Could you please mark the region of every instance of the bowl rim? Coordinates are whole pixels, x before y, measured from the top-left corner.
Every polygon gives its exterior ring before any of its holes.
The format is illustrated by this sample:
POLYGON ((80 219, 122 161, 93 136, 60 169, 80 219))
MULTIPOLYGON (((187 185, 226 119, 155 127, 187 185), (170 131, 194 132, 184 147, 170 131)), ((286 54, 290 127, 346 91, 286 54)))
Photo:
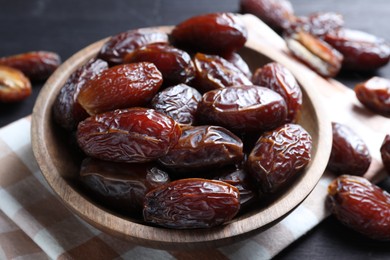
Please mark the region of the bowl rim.
MULTIPOLYGON (((298 184, 299 188, 292 189, 288 196, 281 198, 277 203, 278 207, 273 206, 262 209, 261 214, 257 214, 233 221, 225 225, 211 229, 181 230, 169 229, 145 225, 121 218, 94 205, 75 190, 61 177, 49 152, 44 133, 50 129, 50 123, 44 119, 49 117, 51 106, 49 97, 56 93, 76 67, 95 56, 108 38, 96 42, 80 50, 61 65, 46 82, 41 91, 33 108, 31 128, 31 137, 33 152, 39 167, 44 177, 57 196, 71 211, 94 226, 110 233, 115 234, 142 245, 161 248, 169 247, 174 248, 178 245, 182 245, 187 243, 203 245, 210 243, 216 246, 231 241, 236 241, 238 237, 248 236, 254 232, 259 232, 274 224, 284 217, 302 202, 314 188, 325 170, 327 159, 330 155, 331 139, 324 137, 331 137, 331 125, 326 115, 321 112, 322 108, 321 101, 317 92, 309 88, 302 88, 312 104, 315 117, 318 123, 318 144, 316 153, 311 162, 311 170, 317 174, 306 174, 298 184)), ((168 32, 174 27, 168 26, 144 28, 146 30, 156 30, 168 32)), ((247 41, 246 47, 253 50, 258 51, 252 42, 247 41)), ((264 53, 259 53, 273 60, 278 61, 264 53)))

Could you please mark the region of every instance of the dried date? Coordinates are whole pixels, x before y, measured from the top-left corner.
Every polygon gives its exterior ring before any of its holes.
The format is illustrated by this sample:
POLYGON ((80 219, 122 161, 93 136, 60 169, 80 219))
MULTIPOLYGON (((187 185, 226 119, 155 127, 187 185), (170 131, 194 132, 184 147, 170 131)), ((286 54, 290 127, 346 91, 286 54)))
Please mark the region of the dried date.
POLYGON ((209 14, 195 16, 184 21, 175 26, 171 34, 173 44, 181 48, 195 52, 199 52, 222 55, 233 52, 243 47, 247 39, 247 31, 243 23, 237 15, 230 13, 211 13, 209 14))
POLYGON ((373 184, 363 177, 356 176, 342 175, 335 179, 328 187, 328 195, 327 204, 330 210, 339 221, 350 228, 367 236, 373 239, 382 240, 390 240, 390 194, 373 184))
POLYGON ((146 222, 169 228, 184 229, 209 228, 220 225, 229 221, 237 214, 240 208, 239 196, 239 192, 237 188, 225 182, 196 178, 178 180, 159 187, 146 194, 143 214, 146 222))
POLYGON ((157 93, 151 102, 151 106, 157 111, 165 114, 173 118, 177 122, 184 125, 192 125, 195 121, 196 114, 198 105, 202 98, 202 95, 195 89, 191 87, 184 84, 180 84, 165 89, 157 93))
POLYGON ((271 62, 256 70, 252 79, 253 84, 266 87, 271 89, 278 93, 283 97, 286 102, 288 110, 287 118, 286 119, 286 123, 292 122, 296 122, 299 116, 300 111, 302 106, 302 92, 299 85, 291 72, 287 68, 280 64, 275 62, 271 62))
POLYGON ((381 158, 384 165, 385 169, 390 176, 390 135, 386 135, 380 148, 381 158))
POLYGON ((248 158, 247 165, 247 169, 257 181, 262 192, 267 193, 271 193, 275 192, 282 187, 287 185, 298 176, 311 160, 312 139, 309 133, 302 127, 296 124, 286 124, 272 131, 264 133, 259 139, 255 145, 248 158))
POLYGON ((333 140, 331 153, 327 167, 331 171, 338 174, 342 174, 355 175, 362 176, 368 169, 371 163, 372 159, 370 153, 366 144, 352 129, 345 125, 338 123, 332 122, 333 140))
POLYGON ((0 65, 0 102, 8 103, 21 101, 25 99, 31 95, 32 89, 30 81, 22 72, 18 70, 11 67, 0 65))
POLYGON ((243 72, 245 76, 249 79, 253 78, 252 77, 252 73, 248 65, 244 59, 237 53, 236 52, 232 52, 232 53, 224 55, 223 58, 225 59, 236 67, 242 72, 243 72))
POLYGON ((365 82, 359 83, 355 86, 354 91, 358 100, 367 108, 374 112, 387 117, 390 117, 390 80, 385 78, 377 77, 373 77, 365 82))
POLYGON ((223 126, 235 132, 236 131, 241 133, 246 132, 259 132, 269 130, 279 126, 285 122, 287 114, 287 108, 286 103, 282 96, 269 88, 253 86, 240 86, 214 90, 207 92, 203 95, 203 99, 198 106, 198 114, 201 121, 210 124, 214 124, 223 126))
POLYGON ((127 109, 116 110, 92 116, 79 123, 77 131, 77 140, 80 147, 88 156, 103 160, 132 163, 145 162, 154 160, 166 154, 170 148, 176 144, 181 134, 181 130, 178 124, 171 118, 152 109, 140 108, 131 108, 127 109))
POLYGON ((155 95, 162 84, 163 79, 161 74, 154 64, 146 62, 142 62, 136 63, 118 65, 105 70, 96 77, 86 82, 79 92, 77 99, 78 103, 91 115, 100 113, 116 109, 126 108, 140 106, 145 106, 153 97, 155 95))

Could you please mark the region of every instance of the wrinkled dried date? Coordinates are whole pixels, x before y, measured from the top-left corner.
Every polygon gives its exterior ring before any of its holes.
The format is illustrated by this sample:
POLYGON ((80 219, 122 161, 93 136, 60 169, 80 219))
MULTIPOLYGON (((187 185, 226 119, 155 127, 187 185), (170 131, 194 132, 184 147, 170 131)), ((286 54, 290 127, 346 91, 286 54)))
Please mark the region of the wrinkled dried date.
POLYGON ((146 194, 144 208, 143 212, 145 221, 150 223, 169 228, 183 229, 204 228, 208 228, 220 225, 232 219, 238 212, 240 207, 239 196, 239 192, 237 188, 224 182, 197 178, 177 180, 159 187, 146 194))
POLYGON ((186 20, 175 26, 171 34, 172 40, 175 45, 187 50, 191 50, 193 52, 201 52, 221 55, 233 52, 243 47, 247 38, 247 31, 243 23, 237 15, 230 13, 211 13, 209 14, 195 16, 186 20))
POLYGON ((384 139, 380 149, 381 157, 382 161, 387 172, 390 176, 390 135, 386 135, 384 139))
POLYGON ((99 59, 92 59, 84 65, 71 74, 60 91, 53 105, 53 116, 57 123, 66 129, 71 130, 75 129, 78 123, 83 120, 89 116, 87 112, 80 105, 77 100, 78 95, 80 90, 89 79, 93 78, 98 75, 104 70, 108 68, 108 64, 104 61, 99 59))
POLYGON ((134 164, 109 162, 91 158, 87 158, 82 161, 80 172, 80 181, 95 200, 110 209, 136 217, 142 217, 144 198, 147 192, 170 181, 168 174, 160 169, 154 163, 134 164))
POLYGON ((259 139, 248 157, 247 166, 248 170, 258 182, 261 191, 265 193, 271 193, 290 183, 307 165, 311 159, 312 140, 310 135, 304 128, 299 125, 293 124, 286 124, 272 131, 264 133, 259 139))
POLYGON ((269 88, 253 86, 243 86, 231 87, 207 92, 203 95, 203 99, 198 106, 198 114, 201 120, 209 124, 214 124, 223 126, 233 131, 242 132, 259 132, 272 129, 284 123, 287 115, 287 108, 286 103, 283 98, 279 94, 269 88))
POLYGON ((0 65, 12 67, 21 71, 32 81, 37 80, 45 80, 58 68, 61 63, 61 58, 57 53, 45 51, 34 51, 6 57, 0 58, 0 65))
POLYGON ((153 43, 139 48, 128 54, 125 58, 125 63, 140 62, 144 61, 153 63, 158 69, 162 73, 165 85, 172 85, 182 83, 188 83, 195 75, 195 70, 191 58, 189 54, 181 50, 169 45, 165 43, 153 43))
POLYGON ((333 136, 332 148, 331 153, 328 164, 328 169, 333 172, 339 174, 357 175, 362 176, 368 169, 371 163, 371 156, 367 146, 363 140, 351 129, 347 126, 342 124, 333 122, 332 124, 333 136))
POLYGON ((151 43, 162 42, 168 42, 168 36, 166 33, 153 31, 143 30, 130 30, 116 35, 111 37, 103 46, 99 52, 97 57, 106 61, 111 65, 117 65, 123 63, 125 56, 133 51, 138 48, 151 43))
POLYGON ((334 216, 341 222, 352 229, 365 235, 373 239, 384 240, 390 240, 390 194, 370 182, 365 178, 356 176, 342 175, 334 180, 328 187, 328 197, 327 204, 334 216))
POLYGON ((253 84, 266 87, 271 89, 280 94, 285 100, 287 105, 288 111, 286 122, 295 122, 297 121, 302 104, 302 93, 300 87, 292 73, 286 68, 282 65, 275 62, 272 62, 256 70, 252 79, 253 84))
POLYGON ((32 89, 31 84, 28 78, 20 71, 11 67, 0 65, 0 102, 8 103, 21 101, 25 99, 31 95, 32 89))
POLYGON ((204 93, 210 90, 218 89, 238 85, 252 85, 252 82, 247 78, 243 72, 234 65, 223 58, 219 56, 215 55, 210 55, 199 53, 197 53, 194 58, 194 63, 196 72, 196 76, 193 84, 195 88, 204 93))
POLYGON ((238 163, 243 159, 243 145, 240 139, 228 130, 218 126, 198 126, 184 129, 180 138, 176 145, 171 148, 167 154, 159 159, 159 160, 164 166, 177 172, 183 173, 182 176, 186 176, 189 174, 196 174, 200 171, 221 167, 226 165, 238 163))
POLYGON ((162 84, 163 79, 161 74, 154 64, 146 62, 141 62, 139 63, 135 63, 118 65, 103 71, 103 72, 96 77, 86 82, 79 92, 77 99, 78 103, 91 115, 100 113, 116 109, 126 108, 140 106, 145 106, 153 97, 155 95, 162 84))
POLYGON ((92 116, 79 123, 77 131, 77 137, 78 143, 81 148, 88 156, 104 160, 130 163, 145 162, 154 160, 166 154, 170 148, 176 144, 181 134, 181 130, 178 124, 171 118, 152 109, 140 108, 125 109, 112 111, 92 116))
POLYGON ((390 118, 390 80, 385 78, 377 77, 372 77, 372 78, 364 82, 357 84, 354 89, 355 94, 359 101, 367 108, 374 112, 390 118))
POLYGON ((194 124, 198 105, 202 98, 202 95, 195 89, 184 84, 180 84, 165 89, 161 91, 155 95, 151 102, 151 106, 157 111, 165 114, 173 118, 177 122, 181 124, 190 125, 194 124))

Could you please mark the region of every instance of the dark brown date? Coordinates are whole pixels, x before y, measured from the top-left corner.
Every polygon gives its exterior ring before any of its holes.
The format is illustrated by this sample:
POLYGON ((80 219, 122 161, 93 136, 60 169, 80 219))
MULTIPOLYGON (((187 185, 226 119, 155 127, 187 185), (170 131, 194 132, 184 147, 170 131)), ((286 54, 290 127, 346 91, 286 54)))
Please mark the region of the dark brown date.
POLYGON ((171 34, 172 38, 173 44, 181 48, 195 52, 201 52, 221 55, 233 52, 243 47, 247 39, 247 31, 243 23, 237 15, 230 13, 212 13, 208 14, 195 16, 184 21, 175 26, 171 34))
POLYGON ((282 65, 276 62, 272 62, 256 70, 254 75, 252 79, 253 84, 266 87, 271 89, 280 94, 284 99, 286 101, 288 112, 286 120, 286 123, 292 122, 296 122, 299 117, 299 115, 302 105, 302 93, 300 87, 292 73, 288 69, 282 65))
POLYGON ((142 218, 142 214, 144 199, 147 192, 170 181, 168 174, 160 169, 154 163, 137 164, 133 164, 110 162, 91 158, 87 158, 82 161, 80 172, 80 180, 84 187, 94 200, 98 202, 102 205, 117 212, 135 217, 142 218))
POLYGON ((357 71, 370 71, 375 70, 387 64, 390 59, 390 45, 385 40, 370 34, 361 31, 344 28, 339 30, 335 33, 327 34, 324 39, 330 45, 341 53, 344 57, 342 65, 342 69, 357 71))
POLYGON ((374 112, 387 117, 390 117, 390 80, 385 78, 377 77, 373 77, 365 82, 359 83, 355 86, 354 91, 358 100, 367 108, 374 112))
POLYGON ((195 70, 190 55, 184 51, 176 48, 165 43, 153 43, 139 48, 128 54, 125 58, 125 63, 142 62, 150 62, 154 64, 158 69, 162 73, 165 85, 173 85, 181 83, 187 83, 194 78, 195 74, 195 70))
POLYGON ((181 134, 181 130, 178 124, 171 118, 152 109, 139 108, 126 109, 111 111, 90 117, 79 123, 77 131, 77 138, 79 146, 88 156, 104 160, 131 163, 145 162, 154 160, 166 154, 170 148, 176 144, 181 134))
POLYGON ((196 73, 195 81, 192 84, 200 91, 204 93, 210 90, 219 89, 233 86, 238 85, 252 85, 252 82, 247 78, 243 72, 234 65, 223 58, 219 56, 215 55, 210 55, 199 53, 197 53, 194 58, 194 62, 196 73))
POLYGON ((339 221, 350 228, 360 233, 373 239, 390 241, 390 194, 383 190, 366 179, 358 176, 342 175, 335 179, 328 187, 328 197, 327 204, 330 210, 339 221))
POLYGON ((250 13, 258 17, 276 31, 281 32, 289 27, 290 22, 295 19, 293 8, 291 4, 288 0, 240 0, 241 11, 244 13, 250 13))
POLYGON ((239 196, 239 192, 237 188, 225 182, 196 178, 178 180, 159 187, 146 194, 144 208, 143 212, 145 221, 150 223, 169 228, 184 229, 209 228, 220 225, 232 219, 238 212, 240 208, 239 196))
POLYGON ((64 128, 68 130, 72 130, 76 128, 78 123, 83 120, 89 116, 87 112, 80 105, 77 100, 78 95, 80 90, 88 80, 97 76, 104 70, 108 68, 108 64, 104 61, 99 59, 91 59, 91 60, 71 74, 60 91, 53 105, 53 115, 56 122, 64 128))
POLYGON ((196 114, 198 105, 202 98, 202 95, 195 89, 191 87, 184 84, 180 84, 165 89, 157 93, 151 102, 151 106, 157 111, 167 115, 173 118, 177 122, 184 125, 192 125, 195 121, 196 114))
POLYGON ((253 78, 252 77, 252 73, 247 63, 246 62, 238 53, 234 52, 233 53, 227 54, 222 57, 235 66, 242 72, 243 72, 245 76, 249 79, 253 78))
POLYGON ((380 149, 381 157, 384 167, 388 174, 390 175, 390 135, 386 135, 384 139, 380 149))
POLYGON ((167 154, 159 159, 160 163, 166 167, 180 173, 183 173, 184 176, 190 174, 198 174, 198 172, 240 162, 243 158, 243 145, 241 140, 236 136, 225 128, 217 126, 198 126, 184 129, 180 138, 176 145, 171 148, 167 154))
POLYGON ((142 62, 136 63, 118 65, 105 70, 97 76, 86 82, 79 92, 77 99, 78 103, 91 115, 100 113, 116 109, 126 108, 140 106, 145 106, 153 97, 157 92, 162 84, 163 79, 161 74, 154 64, 146 62, 142 62))
POLYGON ((272 193, 292 182, 307 165, 311 159, 312 139, 309 133, 302 127, 296 124, 286 124, 272 131, 264 133, 259 139, 248 157, 247 166, 248 170, 258 182, 261 191, 265 193, 272 193))
POLYGON ((269 88, 253 86, 241 86, 233 87, 210 91, 203 95, 203 99, 199 104, 198 109, 198 113, 200 120, 209 124, 214 124, 223 126, 235 132, 259 132, 269 130, 279 126, 285 122, 287 113, 287 106, 282 96, 269 88))
POLYGON ((151 43, 160 42, 168 42, 168 36, 166 33, 153 31, 144 30, 140 29, 141 30, 132 30, 121 33, 111 37, 103 46, 99 52, 97 57, 106 61, 111 65, 116 65, 124 63, 124 59, 127 54, 133 51, 138 48, 151 43))
POLYGON ((340 175, 340 174, 355 175, 362 176, 368 169, 371 163, 372 159, 367 146, 365 143, 352 129, 345 125, 338 123, 332 122, 333 138, 331 154, 329 160, 327 167, 329 170, 340 175))
POLYGON ((21 101, 25 99, 31 95, 32 91, 30 80, 20 71, 11 67, 0 65, 0 102, 8 103, 21 101))
POLYGON ((61 63, 61 58, 57 53, 45 51, 34 51, 11 56, 5 57, 0 58, 0 65, 12 67, 21 71, 32 81, 41 80, 45 80, 58 68, 61 63))

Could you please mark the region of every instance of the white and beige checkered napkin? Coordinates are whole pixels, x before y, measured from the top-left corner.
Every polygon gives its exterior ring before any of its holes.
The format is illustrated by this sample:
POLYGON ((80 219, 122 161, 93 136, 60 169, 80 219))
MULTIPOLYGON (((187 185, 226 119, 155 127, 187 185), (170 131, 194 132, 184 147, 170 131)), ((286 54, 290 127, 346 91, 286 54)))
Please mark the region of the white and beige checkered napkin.
POLYGON ((110 236, 92 227, 71 213, 54 195, 46 183, 41 174, 33 155, 30 140, 30 118, 26 117, 0 129, 0 259, 268 259, 275 255, 315 226, 327 216, 324 204, 327 186, 332 177, 324 175, 318 185, 305 201, 287 217, 273 227, 262 233, 251 238, 229 246, 208 250, 199 250, 191 252, 181 251, 165 251, 142 247, 110 236))

